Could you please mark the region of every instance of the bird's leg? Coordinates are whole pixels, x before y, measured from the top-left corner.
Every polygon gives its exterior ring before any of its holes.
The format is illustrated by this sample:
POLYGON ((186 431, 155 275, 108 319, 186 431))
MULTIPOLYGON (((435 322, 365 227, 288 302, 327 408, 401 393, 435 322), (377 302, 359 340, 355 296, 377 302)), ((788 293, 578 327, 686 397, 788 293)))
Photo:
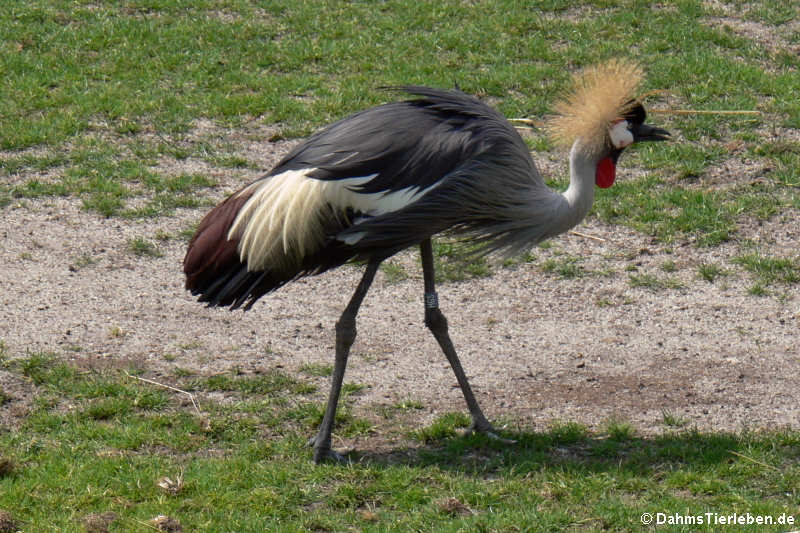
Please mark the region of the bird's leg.
POLYGON ((510 443, 514 443, 497 436, 495 430, 483 413, 475 398, 448 333, 447 320, 438 307, 438 300, 435 290, 435 277, 431 239, 425 239, 420 246, 423 270, 425 297, 425 324, 430 329, 448 360, 454 372, 468 407, 472 420, 470 430, 483 433, 489 436, 510 443))
POLYGON ((370 261, 367 266, 362 278, 351 299, 336 324, 335 364, 332 376, 331 388, 325 413, 317 435, 308 442, 313 446, 313 458, 316 463, 329 459, 337 461, 344 461, 344 457, 331 449, 331 435, 349 352, 356 336, 356 317, 360 306, 376 274, 380 261, 370 261))

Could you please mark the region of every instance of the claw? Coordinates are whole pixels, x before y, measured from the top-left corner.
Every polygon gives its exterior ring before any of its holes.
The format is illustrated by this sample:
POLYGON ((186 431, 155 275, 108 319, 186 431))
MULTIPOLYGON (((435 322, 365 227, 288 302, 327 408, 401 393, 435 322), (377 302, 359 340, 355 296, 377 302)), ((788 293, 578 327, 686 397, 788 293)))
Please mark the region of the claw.
POLYGON ((338 464, 344 464, 349 463, 348 457, 335 451, 330 448, 320 448, 314 447, 313 459, 316 464, 327 461, 338 464))
POLYGON ((504 444, 509 445, 513 445, 517 444, 517 441, 513 439, 509 439, 502 437, 491 431, 488 431, 483 433, 491 440, 504 444))
POLYGON ((512 445, 517 443, 516 440, 504 438, 498 435, 494 427, 486 420, 473 419, 472 424, 467 429, 464 434, 465 436, 474 433, 479 433, 484 435, 491 440, 508 445, 512 445))
POLYGON ((333 463, 344 464, 350 462, 347 456, 351 450, 348 450, 343 453, 337 452, 331 449, 330 444, 322 445, 317 445, 317 436, 313 436, 307 441, 307 445, 313 448, 313 459, 316 464, 328 461, 333 463))

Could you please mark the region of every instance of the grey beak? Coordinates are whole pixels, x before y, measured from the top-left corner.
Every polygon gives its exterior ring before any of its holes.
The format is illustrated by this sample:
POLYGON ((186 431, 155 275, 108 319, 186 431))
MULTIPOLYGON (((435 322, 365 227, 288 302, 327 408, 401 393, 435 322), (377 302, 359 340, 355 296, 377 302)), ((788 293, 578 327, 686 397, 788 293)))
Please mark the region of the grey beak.
POLYGON ((635 125, 631 126, 631 131, 634 137, 634 142, 659 141, 664 141, 669 139, 670 133, 666 130, 645 124, 635 125))

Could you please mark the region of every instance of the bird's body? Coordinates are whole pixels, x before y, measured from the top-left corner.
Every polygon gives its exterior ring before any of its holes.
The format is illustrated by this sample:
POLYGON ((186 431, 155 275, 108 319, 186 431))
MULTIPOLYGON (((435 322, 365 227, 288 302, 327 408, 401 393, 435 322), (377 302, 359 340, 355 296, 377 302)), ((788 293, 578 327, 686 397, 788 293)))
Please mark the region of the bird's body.
POLYGON ((330 433, 349 348, 355 337, 355 315, 381 261, 406 248, 420 244, 425 278, 425 319, 454 369, 470 409, 476 429, 489 432, 491 427, 475 401, 447 333, 446 321, 439 310, 434 288, 431 236, 447 231, 480 243, 482 252, 514 252, 573 228, 591 209, 595 184, 607 186, 613 183, 615 163, 623 148, 635 140, 661 140, 665 132, 645 126, 642 106, 626 104, 627 94, 613 95, 612 121, 601 128, 594 124, 586 131, 603 130, 601 140, 575 132, 575 124, 564 122, 559 134, 575 136, 570 155, 570 187, 562 194, 548 188, 537 170, 528 149, 514 127, 498 112, 464 93, 419 87, 404 87, 418 98, 368 109, 330 125, 297 146, 264 177, 238 191, 205 216, 191 242, 184 261, 187 288, 212 306, 248 307, 265 294, 301 276, 321 273, 355 258, 368 262, 366 273, 337 325, 336 363, 328 408, 315 443, 315 460, 336 456, 330 449, 330 433))
MULTIPOLYGON (((498 248, 515 251, 564 230, 550 227, 559 210, 568 208, 564 197, 546 187, 522 138, 503 116, 476 99, 459 92, 410 87, 405 89, 423 98, 375 107, 330 125, 292 150, 270 173, 236 193, 208 215, 201 224, 185 261, 189 288, 213 305, 250 306, 262 295, 301 275, 322 273, 353 258, 381 260, 446 230, 484 241, 488 251, 498 248)), ((577 223, 586 212, 577 212, 573 223, 577 223)))

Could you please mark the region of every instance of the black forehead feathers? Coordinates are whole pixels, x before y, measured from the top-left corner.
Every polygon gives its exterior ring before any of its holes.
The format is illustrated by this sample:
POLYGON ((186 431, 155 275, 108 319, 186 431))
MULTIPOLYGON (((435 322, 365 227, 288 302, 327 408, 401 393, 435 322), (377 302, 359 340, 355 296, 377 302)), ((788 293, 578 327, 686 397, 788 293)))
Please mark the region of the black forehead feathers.
POLYGON ((644 123, 646 118, 646 113, 644 108, 640 102, 634 100, 630 100, 626 105, 631 105, 630 109, 622 117, 630 123, 640 125, 644 123))

